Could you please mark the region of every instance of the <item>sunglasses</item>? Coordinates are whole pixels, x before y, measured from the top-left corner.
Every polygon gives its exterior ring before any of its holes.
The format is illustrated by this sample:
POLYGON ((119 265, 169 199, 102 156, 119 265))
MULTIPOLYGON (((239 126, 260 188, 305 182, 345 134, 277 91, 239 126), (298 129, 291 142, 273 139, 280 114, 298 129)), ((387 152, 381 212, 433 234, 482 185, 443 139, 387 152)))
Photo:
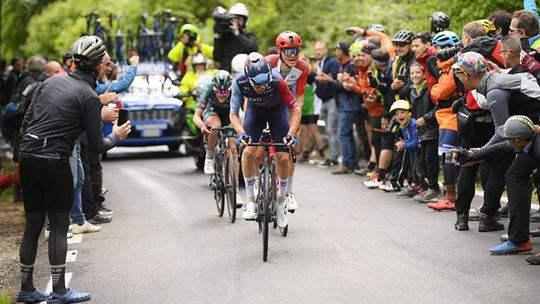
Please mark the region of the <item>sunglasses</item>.
POLYGON ((230 87, 225 89, 222 89, 215 87, 213 89, 216 95, 225 95, 230 94, 228 93, 232 90, 231 89, 230 87))
POLYGON ((285 56, 289 56, 296 55, 300 54, 301 50, 300 48, 292 48, 288 49, 284 49, 283 51, 285 55, 285 56))

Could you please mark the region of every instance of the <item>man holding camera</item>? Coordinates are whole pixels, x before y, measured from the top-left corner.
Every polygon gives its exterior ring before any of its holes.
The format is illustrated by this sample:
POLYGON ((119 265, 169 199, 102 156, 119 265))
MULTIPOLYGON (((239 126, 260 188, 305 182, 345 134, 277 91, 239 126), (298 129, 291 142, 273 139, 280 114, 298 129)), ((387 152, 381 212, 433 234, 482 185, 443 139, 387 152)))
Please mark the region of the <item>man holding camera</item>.
POLYGON ((180 32, 181 36, 180 40, 174 48, 169 51, 168 57, 171 62, 178 62, 178 69, 181 75, 185 75, 186 71, 186 60, 188 56, 192 56, 198 53, 202 53, 205 57, 209 58, 213 58, 214 47, 207 44, 201 42, 201 37, 199 33, 199 29, 195 25, 191 24, 185 24, 181 27, 180 32))
POLYGON ((235 3, 230 9, 228 13, 222 8, 218 7, 214 15, 215 22, 214 31, 214 43, 213 58, 220 63, 220 69, 224 70, 231 71, 231 63, 232 59, 235 55, 243 53, 247 54, 258 51, 257 42, 254 33, 244 31, 249 17, 249 12, 243 3, 235 3))

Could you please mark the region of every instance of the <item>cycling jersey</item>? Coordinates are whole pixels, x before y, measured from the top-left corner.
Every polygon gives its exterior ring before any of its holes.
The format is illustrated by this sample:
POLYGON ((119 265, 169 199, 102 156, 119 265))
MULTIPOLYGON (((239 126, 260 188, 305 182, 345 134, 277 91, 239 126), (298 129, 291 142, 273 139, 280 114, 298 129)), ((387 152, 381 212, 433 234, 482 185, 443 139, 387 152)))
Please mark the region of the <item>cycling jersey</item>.
POLYGON ((297 59, 295 66, 286 72, 282 72, 280 67, 282 62, 279 55, 273 54, 266 57, 266 59, 269 63, 272 69, 278 72, 284 79, 291 91, 297 96, 304 96, 306 84, 309 71, 309 65, 303 60, 297 59))
POLYGON ((212 81, 209 81, 201 86, 201 94, 199 100, 197 104, 197 109, 204 111, 203 115, 203 119, 205 122, 207 118, 214 114, 218 116, 223 126, 231 124, 230 122, 228 114, 230 110, 230 99, 222 103, 218 99, 213 89, 213 85, 212 81))
POLYGON ((238 113, 244 98, 247 98, 248 103, 247 107, 267 109, 274 108, 283 103, 291 110, 297 107, 297 105, 295 97, 289 89, 286 83, 277 71, 272 71, 272 80, 263 94, 259 94, 254 90, 245 74, 243 73, 238 74, 233 81, 231 97, 231 113, 238 113))

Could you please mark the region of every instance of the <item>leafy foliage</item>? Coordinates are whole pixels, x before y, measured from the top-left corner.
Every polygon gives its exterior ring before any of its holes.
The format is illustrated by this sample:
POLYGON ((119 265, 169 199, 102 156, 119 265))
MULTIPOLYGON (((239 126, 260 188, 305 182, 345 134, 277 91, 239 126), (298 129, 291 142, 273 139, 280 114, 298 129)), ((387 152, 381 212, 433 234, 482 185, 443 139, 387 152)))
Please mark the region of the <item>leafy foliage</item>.
MULTIPOLYGON (((465 2, 460 0, 371 0, 357 1, 333 0, 288 1, 284 0, 243 0, 250 11, 248 30, 255 32, 258 38, 260 51, 264 52, 274 44, 274 40, 279 32, 289 29, 300 33, 305 43, 321 38, 333 44, 341 40, 350 40, 343 31, 350 26, 366 27, 370 23, 379 23, 384 25, 390 35, 403 27, 416 31, 429 30, 429 17, 435 11, 443 11, 451 16, 451 29, 459 33, 463 25, 470 21, 485 18, 491 13, 498 10, 514 11, 522 8, 522 1, 492 0, 469 0, 465 2)), ((212 12, 215 6, 220 5, 228 8, 237 0, 153 0, 95 0, 91 1, 69 0, 56 1, 52 0, 4 0, 2 4, 2 33, 1 46, 2 56, 9 58, 17 54, 29 55, 39 53, 55 58, 68 50, 72 42, 86 30, 85 14, 92 10, 99 9, 104 27, 109 27, 111 15, 115 21, 118 13, 122 14, 121 26, 123 31, 137 32, 140 13, 147 11, 150 16, 166 8, 171 8, 176 16, 181 16, 200 27, 203 39, 207 43, 212 43, 212 12)), ((312 46, 310 42, 306 44, 308 54, 312 46)), ((117 25, 114 21, 112 29, 115 33, 117 25)))

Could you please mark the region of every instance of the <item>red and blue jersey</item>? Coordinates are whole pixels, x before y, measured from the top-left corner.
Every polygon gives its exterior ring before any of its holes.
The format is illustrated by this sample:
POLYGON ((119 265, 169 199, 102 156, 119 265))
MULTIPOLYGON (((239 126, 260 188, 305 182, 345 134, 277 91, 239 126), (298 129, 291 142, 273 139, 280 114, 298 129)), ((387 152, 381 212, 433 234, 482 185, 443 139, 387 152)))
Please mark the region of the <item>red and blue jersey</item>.
POLYGON ((304 96, 307 81, 307 77, 309 73, 309 65, 305 61, 300 59, 296 60, 296 63, 286 75, 282 74, 280 70, 281 62, 279 55, 273 54, 265 57, 268 62, 273 70, 278 72, 283 77, 289 88, 296 96, 304 96))
POLYGON ((290 110, 295 109, 297 105, 295 97, 287 85, 285 81, 278 72, 273 70, 272 73, 272 80, 263 93, 259 94, 254 90, 245 74, 243 73, 238 74, 233 81, 231 97, 231 113, 238 113, 245 97, 247 100, 248 107, 268 109, 274 108, 281 103, 285 104, 290 110))

